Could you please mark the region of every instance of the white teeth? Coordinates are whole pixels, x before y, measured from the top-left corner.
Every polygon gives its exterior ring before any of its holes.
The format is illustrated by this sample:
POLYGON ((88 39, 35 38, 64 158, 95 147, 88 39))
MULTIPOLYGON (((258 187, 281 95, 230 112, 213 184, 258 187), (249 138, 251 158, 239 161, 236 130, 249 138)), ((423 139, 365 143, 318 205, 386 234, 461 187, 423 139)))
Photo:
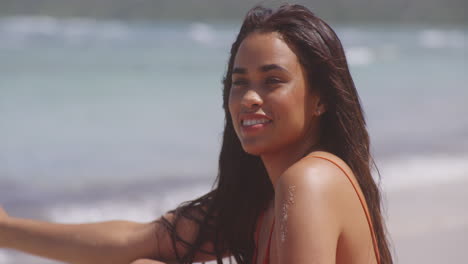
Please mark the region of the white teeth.
POLYGON ((242 125, 246 126, 250 126, 258 124, 262 124, 270 122, 270 120, 266 119, 247 119, 242 121, 242 125))

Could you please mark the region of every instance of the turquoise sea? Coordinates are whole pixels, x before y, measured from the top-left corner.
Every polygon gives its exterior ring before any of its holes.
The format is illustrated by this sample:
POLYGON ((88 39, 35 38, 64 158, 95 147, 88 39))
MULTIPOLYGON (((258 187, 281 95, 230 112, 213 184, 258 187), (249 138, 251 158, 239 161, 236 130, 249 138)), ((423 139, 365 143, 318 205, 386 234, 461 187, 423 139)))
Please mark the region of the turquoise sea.
MULTIPOLYGON (((216 175, 223 120, 221 101, 221 83, 231 46, 240 24, 186 22, 174 23, 99 21, 84 19, 56 19, 48 17, 9 17, 0 19, 0 203, 11 215, 63 222, 97 221, 111 219, 149 221, 181 202, 208 191, 216 175)), ((373 151, 382 176, 382 189, 387 190, 438 184, 468 177, 468 67, 468 28, 464 26, 442 26, 389 24, 332 24, 343 41, 354 79, 363 103, 373 144, 373 151)), ((45 263, 49 262, 5 251, 0 253, 1 263, 45 263)))

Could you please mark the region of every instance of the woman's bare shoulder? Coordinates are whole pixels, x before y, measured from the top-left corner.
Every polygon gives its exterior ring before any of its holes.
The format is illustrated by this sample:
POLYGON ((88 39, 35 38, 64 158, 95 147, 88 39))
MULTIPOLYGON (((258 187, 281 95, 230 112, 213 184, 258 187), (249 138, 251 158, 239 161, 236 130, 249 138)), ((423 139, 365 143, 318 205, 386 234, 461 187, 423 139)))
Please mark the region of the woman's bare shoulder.
POLYGON ((354 173, 346 162, 336 155, 332 153, 323 151, 314 151, 316 152, 312 152, 301 160, 300 162, 309 163, 316 163, 319 161, 327 161, 325 162, 320 163, 325 166, 329 166, 338 168, 343 172, 353 177, 354 179, 354 173))
POLYGON ((349 167, 335 155, 324 153, 313 153, 297 162, 283 173, 275 184, 275 219, 280 223, 279 227, 281 247, 279 254, 284 262, 293 263, 300 257, 306 263, 315 261, 331 263, 335 261, 336 249, 339 237, 345 227, 345 222, 348 216, 350 205, 352 189, 344 173, 335 163, 348 170, 349 167))
POLYGON ((341 159, 332 153, 321 151, 311 153, 294 164, 281 175, 278 182, 291 184, 296 183, 315 183, 314 186, 322 187, 327 186, 335 186, 335 184, 345 183, 347 180, 346 174, 350 177, 352 181, 356 181, 354 174, 348 165, 341 159))
POLYGON ((361 193, 359 186, 353 173, 349 166, 341 159, 335 155, 327 152, 313 152, 296 163, 285 171, 280 177, 275 184, 275 191, 278 198, 278 202, 288 197, 290 192, 294 189, 296 199, 302 199, 312 206, 307 210, 316 210, 313 208, 324 208, 320 205, 326 205, 328 210, 336 210, 337 215, 342 214, 339 212, 345 212, 347 208, 355 208, 359 201, 355 190, 352 185, 355 185, 357 191, 361 193))

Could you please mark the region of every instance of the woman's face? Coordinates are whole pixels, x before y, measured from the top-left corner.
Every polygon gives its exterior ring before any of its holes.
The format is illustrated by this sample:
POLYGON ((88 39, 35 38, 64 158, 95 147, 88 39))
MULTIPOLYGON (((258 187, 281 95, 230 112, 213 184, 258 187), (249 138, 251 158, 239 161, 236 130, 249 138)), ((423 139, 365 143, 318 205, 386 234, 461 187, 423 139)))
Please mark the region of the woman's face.
POLYGON ((305 72, 296 55, 282 39, 278 33, 251 33, 242 41, 235 58, 232 77, 232 84, 229 97, 229 109, 236 133, 245 151, 251 154, 256 155, 299 147, 303 149, 308 135, 315 126, 311 120, 318 100, 318 96, 313 95, 308 88, 305 72))

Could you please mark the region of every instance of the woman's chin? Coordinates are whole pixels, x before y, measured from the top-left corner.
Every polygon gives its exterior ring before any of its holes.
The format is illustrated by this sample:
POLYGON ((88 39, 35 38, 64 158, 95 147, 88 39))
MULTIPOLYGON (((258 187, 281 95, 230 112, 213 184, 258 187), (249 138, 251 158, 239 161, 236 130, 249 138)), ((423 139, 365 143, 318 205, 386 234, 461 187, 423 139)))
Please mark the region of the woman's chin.
POLYGON ((257 145, 250 145, 252 144, 247 145, 243 144, 245 145, 242 145, 244 151, 249 154, 251 155, 258 156, 262 155, 266 150, 265 148, 257 145))

